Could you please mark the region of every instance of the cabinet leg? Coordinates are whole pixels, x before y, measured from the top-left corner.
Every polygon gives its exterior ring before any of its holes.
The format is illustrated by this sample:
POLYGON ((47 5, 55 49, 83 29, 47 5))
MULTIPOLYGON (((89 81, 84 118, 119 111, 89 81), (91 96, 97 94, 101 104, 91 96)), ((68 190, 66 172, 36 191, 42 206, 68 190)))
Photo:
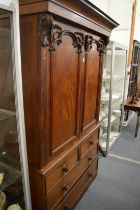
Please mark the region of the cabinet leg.
POLYGON ((135 133, 135 137, 137 137, 138 129, 139 125, 139 121, 140 111, 139 113, 138 111, 137 116, 136 128, 135 133))
POLYGON ((129 110, 127 110, 125 115, 125 119, 127 122, 129 114, 129 110))

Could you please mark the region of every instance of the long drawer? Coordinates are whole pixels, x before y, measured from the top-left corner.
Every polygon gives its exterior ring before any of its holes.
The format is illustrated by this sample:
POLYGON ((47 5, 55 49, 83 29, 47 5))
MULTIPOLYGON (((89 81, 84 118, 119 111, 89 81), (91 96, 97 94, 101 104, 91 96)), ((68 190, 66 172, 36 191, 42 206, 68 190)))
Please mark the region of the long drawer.
POLYGON ((80 199, 82 195, 83 195, 85 191, 96 176, 97 174, 98 163, 98 159, 95 159, 95 160, 89 167, 81 177, 79 180, 71 190, 67 196, 53 209, 58 210, 72 210, 80 199))
POLYGON ((81 161, 80 160, 76 167, 73 168, 70 172, 66 174, 64 178, 48 193, 47 198, 47 209, 53 209, 53 208, 68 192, 76 182, 83 173, 91 163, 92 161, 96 159, 98 146, 97 141, 96 143, 87 153, 81 161))

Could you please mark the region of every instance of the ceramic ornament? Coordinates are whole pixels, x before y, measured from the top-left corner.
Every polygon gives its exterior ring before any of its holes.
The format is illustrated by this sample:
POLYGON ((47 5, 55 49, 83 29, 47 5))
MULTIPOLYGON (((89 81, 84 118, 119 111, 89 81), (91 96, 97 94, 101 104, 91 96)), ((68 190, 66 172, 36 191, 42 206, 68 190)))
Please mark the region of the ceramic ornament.
POLYGON ((0 210, 4 210, 6 205, 6 197, 5 193, 1 191, 0 194, 0 210))
POLYGON ((0 173, 0 186, 2 184, 4 176, 4 173, 0 173))
POLYGON ((9 210, 22 210, 22 208, 17 204, 13 204, 11 205, 6 209, 9 210))

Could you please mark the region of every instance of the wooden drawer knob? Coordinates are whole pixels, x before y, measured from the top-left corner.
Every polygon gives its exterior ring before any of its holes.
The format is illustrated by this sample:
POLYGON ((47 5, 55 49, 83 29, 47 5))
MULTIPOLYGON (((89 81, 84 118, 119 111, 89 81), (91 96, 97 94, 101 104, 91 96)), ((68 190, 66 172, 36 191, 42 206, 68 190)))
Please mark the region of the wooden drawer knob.
POLYGON ((64 206, 64 210, 69 210, 70 209, 66 203, 64 206))
POLYGON ((62 169, 63 172, 68 172, 69 170, 69 168, 67 164, 64 164, 63 168, 62 169))
POLYGON ((69 189, 69 187, 66 183, 63 187, 63 190, 67 192, 69 189))
POLYGON ((95 142, 94 142, 91 138, 89 142, 91 144, 89 145, 94 145, 95 142))
POLYGON ((88 159, 89 161, 93 161, 95 159, 91 156, 89 156, 88 159))
POLYGON ((91 172, 89 172, 88 175, 89 177, 93 177, 93 173, 91 172))

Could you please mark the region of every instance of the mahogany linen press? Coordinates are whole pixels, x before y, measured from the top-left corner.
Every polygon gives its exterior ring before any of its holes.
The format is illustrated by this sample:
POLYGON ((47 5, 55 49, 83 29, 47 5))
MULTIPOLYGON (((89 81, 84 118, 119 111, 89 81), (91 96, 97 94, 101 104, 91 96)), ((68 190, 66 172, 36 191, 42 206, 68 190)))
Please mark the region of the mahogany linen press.
POLYGON ((117 23, 87 0, 20 0, 20 19, 21 41, 21 52, 24 102, 27 146, 32 202, 33 210, 68 210, 73 209, 97 175, 98 165, 98 148, 99 130, 100 126, 99 121, 99 114, 102 74, 103 58, 105 48, 109 41, 109 37, 113 28, 118 27, 117 23))

